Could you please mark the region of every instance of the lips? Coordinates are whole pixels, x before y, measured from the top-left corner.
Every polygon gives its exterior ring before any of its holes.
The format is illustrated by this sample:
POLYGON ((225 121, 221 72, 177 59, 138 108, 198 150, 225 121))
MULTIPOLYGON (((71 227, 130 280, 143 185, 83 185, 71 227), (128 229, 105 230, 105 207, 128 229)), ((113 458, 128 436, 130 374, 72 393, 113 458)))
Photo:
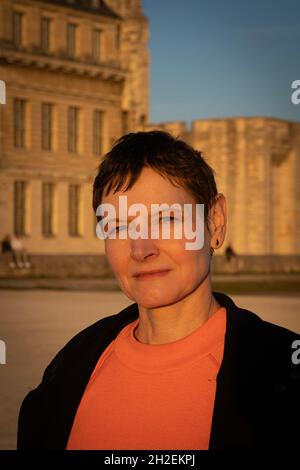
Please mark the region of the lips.
POLYGON ((137 279, 150 279, 158 277, 160 277, 167 274, 170 270, 168 269, 164 270, 161 270, 151 271, 136 273, 135 272, 134 277, 137 279))

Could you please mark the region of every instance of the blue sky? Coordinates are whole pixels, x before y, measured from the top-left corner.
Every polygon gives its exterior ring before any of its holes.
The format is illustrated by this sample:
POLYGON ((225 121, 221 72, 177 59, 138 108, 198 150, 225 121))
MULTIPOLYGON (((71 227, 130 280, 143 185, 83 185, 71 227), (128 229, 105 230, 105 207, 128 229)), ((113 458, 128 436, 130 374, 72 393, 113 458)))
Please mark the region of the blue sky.
POLYGON ((295 80, 300 80, 300 0, 143 0, 144 11, 150 22, 151 79, 151 121, 156 122, 174 120, 190 121, 196 118, 211 118, 237 116, 267 116, 300 121, 300 105, 291 104, 291 83, 295 80))

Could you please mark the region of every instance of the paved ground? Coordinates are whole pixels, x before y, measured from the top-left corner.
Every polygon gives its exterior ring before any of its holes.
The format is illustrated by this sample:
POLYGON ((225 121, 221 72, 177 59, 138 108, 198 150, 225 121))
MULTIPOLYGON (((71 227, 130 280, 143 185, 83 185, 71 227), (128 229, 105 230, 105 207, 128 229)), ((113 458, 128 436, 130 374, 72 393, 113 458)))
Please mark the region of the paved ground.
MULTIPOLYGON (((1 314, 0 319, 0 339, 5 341, 7 350, 7 365, 0 365, 0 449, 14 449, 16 440, 17 419, 20 403, 28 391, 39 383, 43 371, 51 359, 56 353, 72 336, 85 327, 103 317, 117 312, 131 303, 121 292, 80 292, 33 290, 1 290, 0 295, 1 314)), ((300 332, 300 296, 288 297, 263 296, 232 296, 238 305, 254 311, 267 320, 300 332)))
MULTIPOLYGON (((121 291, 115 278, 97 278, 93 279, 89 278, 74 279, 70 278, 35 278, 0 278, 0 289, 26 290, 29 289, 66 290, 97 291, 121 291)), ((286 285, 294 284, 296 288, 292 291, 300 293, 300 273, 247 274, 237 273, 239 274, 213 274, 212 279, 217 285, 221 284, 246 286, 254 283, 256 289, 260 292, 272 292, 269 287, 270 283, 276 286, 275 291, 277 293, 279 288, 281 292, 291 292, 291 289, 287 289, 286 285)), ((240 291, 245 290, 241 286, 240 291)))

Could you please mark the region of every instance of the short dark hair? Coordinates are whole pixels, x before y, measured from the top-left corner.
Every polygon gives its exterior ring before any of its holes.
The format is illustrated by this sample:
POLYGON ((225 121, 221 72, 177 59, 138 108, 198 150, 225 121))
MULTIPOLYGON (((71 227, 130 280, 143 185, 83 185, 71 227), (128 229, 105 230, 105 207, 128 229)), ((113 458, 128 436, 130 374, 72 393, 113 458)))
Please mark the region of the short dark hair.
POLYGON ((129 178, 127 186, 124 190, 130 189, 134 185, 144 167, 150 167, 162 176, 167 177, 171 183, 184 187, 194 198, 196 202, 204 204, 204 212, 206 224, 208 217, 208 213, 213 204, 218 193, 213 170, 204 159, 201 153, 182 140, 176 138, 164 131, 152 130, 154 131, 130 133, 121 137, 104 157, 98 168, 98 173, 93 184, 93 207, 95 212, 101 203, 103 195, 107 195, 112 189, 116 192, 122 188, 128 177, 129 178))

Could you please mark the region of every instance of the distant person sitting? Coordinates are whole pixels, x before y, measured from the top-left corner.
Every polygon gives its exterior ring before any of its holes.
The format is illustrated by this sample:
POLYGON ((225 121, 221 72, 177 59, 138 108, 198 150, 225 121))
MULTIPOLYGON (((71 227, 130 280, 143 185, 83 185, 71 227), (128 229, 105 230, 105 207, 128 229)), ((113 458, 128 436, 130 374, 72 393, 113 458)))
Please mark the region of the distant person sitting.
POLYGON ((11 268, 15 268, 17 265, 16 257, 11 243, 11 238, 9 234, 7 234, 3 239, 1 242, 1 247, 2 255, 6 256, 7 253, 11 255, 11 260, 9 264, 9 265, 11 268))
POLYGON ((9 235, 6 235, 2 241, 1 244, 2 250, 2 254, 4 254, 12 251, 10 237, 9 235))
POLYGON ((13 254, 14 259, 17 267, 20 268, 29 268, 31 267, 31 263, 29 261, 27 253, 20 238, 16 235, 12 237, 11 242, 11 246, 13 254))

